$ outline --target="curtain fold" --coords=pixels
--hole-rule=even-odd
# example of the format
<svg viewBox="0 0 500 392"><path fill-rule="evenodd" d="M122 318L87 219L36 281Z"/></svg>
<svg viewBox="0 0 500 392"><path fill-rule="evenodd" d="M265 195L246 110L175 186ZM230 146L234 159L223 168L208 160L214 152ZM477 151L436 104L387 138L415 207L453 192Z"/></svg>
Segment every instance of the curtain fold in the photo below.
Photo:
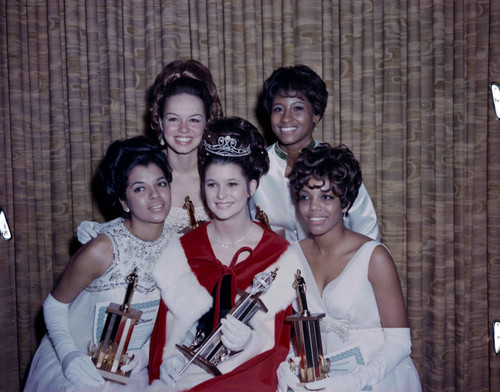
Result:
<svg viewBox="0 0 500 392"><path fill-rule="evenodd" d="M76 227L83 220L104 220L106 216L92 192L92 178L110 142L147 132L147 94L162 66L175 59L197 58L211 69L226 114L243 116L256 125L272 140L268 123L257 103L264 81L276 67L301 63L310 66L325 80L329 94L328 107L314 137L333 144L346 143L361 162L364 180L378 213L382 239L395 259L406 299L413 340L412 356L420 375L424 391L484 391L500 389L500 358L492 354L491 323L500 316L500 121L495 118L488 83L500 81L500 2L493 0L309 0L152 0L64 1L0 0L0 207L6 211L15 239L0 242L0 302L2 306L0 360L5 390L21 389L33 354L45 330L40 306L62 273L75 246Z"/></svg>

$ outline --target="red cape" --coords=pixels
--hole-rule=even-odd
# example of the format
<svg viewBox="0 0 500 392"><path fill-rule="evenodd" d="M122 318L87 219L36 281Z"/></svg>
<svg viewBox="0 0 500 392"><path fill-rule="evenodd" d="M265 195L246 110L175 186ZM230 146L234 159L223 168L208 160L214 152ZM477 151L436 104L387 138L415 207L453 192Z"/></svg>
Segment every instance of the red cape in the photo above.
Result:
<svg viewBox="0 0 500 392"><path fill-rule="evenodd" d="M232 267L223 266L215 257L207 237L207 224L188 233L181 238L181 243L190 267L201 285L210 293L225 275L232 275L233 286L231 304L235 304L236 288L246 290L252 283L254 276L276 262L289 246L288 242L269 230L265 229L262 239L248 258ZM292 314L291 304L287 309L275 314L275 344L273 348L262 353L225 374L206 381L194 387L190 391L271 391L277 389L277 378L276 371L280 363L284 361L289 351L291 326L285 323L285 317ZM159 369L162 361L166 327L167 307L162 299L160 305L155 325L151 339L149 373L151 382L155 379L159 379ZM217 299L215 305L218 310Z"/></svg>

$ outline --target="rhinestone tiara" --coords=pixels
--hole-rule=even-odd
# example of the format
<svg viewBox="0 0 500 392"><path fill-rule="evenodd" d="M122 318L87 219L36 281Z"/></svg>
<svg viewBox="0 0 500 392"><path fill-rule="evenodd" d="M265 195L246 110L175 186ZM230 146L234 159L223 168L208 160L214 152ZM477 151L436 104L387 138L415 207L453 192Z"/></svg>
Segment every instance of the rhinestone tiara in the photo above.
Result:
<svg viewBox="0 0 500 392"><path fill-rule="evenodd" d="M216 155L228 157L238 157L247 156L251 153L250 145L245 148L236 148L237 140L229 136L220 136L217 141L217 144L209 144L204 140L203 144L205 149L209 152Z"/></svg>

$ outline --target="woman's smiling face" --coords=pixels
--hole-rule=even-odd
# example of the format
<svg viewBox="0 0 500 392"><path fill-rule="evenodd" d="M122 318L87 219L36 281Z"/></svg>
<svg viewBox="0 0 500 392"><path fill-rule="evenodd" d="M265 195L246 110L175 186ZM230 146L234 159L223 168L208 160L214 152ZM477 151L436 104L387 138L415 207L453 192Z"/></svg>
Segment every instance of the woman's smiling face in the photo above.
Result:
<svg viewBox="0 0 500 392"><path fill-rule="evenodd" d="M140 165L136 166L130 171L128 179L128 185L125 191L126 200L121 200L122 208L128 207L130 210L131 220L141 221L147 223L162 223L166 218L170 210L171 202L171 194L169 184L159 166L151 162L148 166Z"/></svg>
<svg viewBox="0 0 500 392"><path fill-rule="evenodd" d="M239 165L230 163L224 164L214 163L207 167L205 174L204 187L205 196L208 208L215 216L218 220L226 220L236 216L242 216L246 217L246 206L248 198L254 194L258 183L254 180L248 182Z"/></svg>
<svg viewBox="0 0 500 392"><path fill-rule="evenodd" d="M163 135L167 144L170 149L179 154L187 154L196 151L201 141L206 123L206 116L203 101L199 98L189 94L184 93L172 96L166 100L162 120Z"/></svg>
<svg viewBox="0 0 500 392"><path fill-rule="evenodd" d="M298 207L299 213L302 219L306 224L309 230L312 235L322 235L329 231L334 227L339 224L343 225L343 214L339 197L334 194L329 180L318 180L311 178L306 186L299 192Z"/></svg>
<svg viewBox="0 0 500 392"><path fill-rule="evenodd" d="M308 144L311 138L316 123L320 120L321 116L314 114L314 110L312 104L304 97L294 94L294 97L282 96L282 94L276 94L273 101L271 116L271 125L274 133L278 139L280 146L286 152L290 148L299 150Z"/></svg>

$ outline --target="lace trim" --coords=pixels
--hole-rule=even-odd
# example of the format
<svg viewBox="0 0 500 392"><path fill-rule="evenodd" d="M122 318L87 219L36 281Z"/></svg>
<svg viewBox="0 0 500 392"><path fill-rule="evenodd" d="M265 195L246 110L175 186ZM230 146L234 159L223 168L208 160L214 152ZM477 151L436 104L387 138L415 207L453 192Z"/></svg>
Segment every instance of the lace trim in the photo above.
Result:
<svg viewBox="0 0 500 392"><path fill-rule="evenodd" d="M114 224L104 229L103 233L107 235L110 239L113 245L114 256L112 264L108 270L102 275L94 280L86 289L89 292L99 292L112 290L121 287L127 287L128 283L126 278L134 268L138 268L139 279L136 288L137 293L149 294L158 289L156 286L152 273L153 267L156 261L168 242L173 233L165 224L162 234L157 240L151 241L145 241L135 236L123 225L123 221L119 221Z"/></svg>
<svg viewBox="0 0 500 392"><path fill-rule="evenodd" d="M377 328L381 328L382 326L380 322L362 323L352 323L349 316L346 321L340 321L326 315L326 317L320 320L320 327L322 333L335 333L341 340L344 344L347 341L350 335L351 331Z"/></svg>
<svg viewBox="0 0 500 392"><path fill-rule="evenodd" d="M190 222L189 217L187 210L179 207L172 207L165 221L165 226L167 226L171 231L179 233L184 229L190 226ZM195 207L195 217L197 221L208 221L209 217L205 211L204 207Z"/></svg>

